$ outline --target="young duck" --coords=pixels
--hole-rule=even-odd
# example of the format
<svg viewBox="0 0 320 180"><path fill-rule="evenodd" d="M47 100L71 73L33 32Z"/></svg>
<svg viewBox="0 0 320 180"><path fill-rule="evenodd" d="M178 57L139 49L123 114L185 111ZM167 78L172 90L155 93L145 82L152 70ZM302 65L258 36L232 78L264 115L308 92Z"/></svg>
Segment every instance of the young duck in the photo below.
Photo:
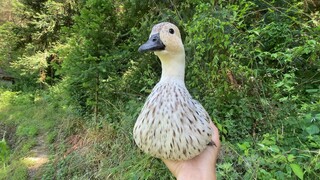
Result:
<svg viewBox="0 0 320 180"><path fill-rule="evenodd" d="M133 132L134 139L139 148L145 152L157 158L175 160L188 160L200 154L211 142L213 131L210 125L211 120L208 114L201 104L192 98L187 89L184 82L185 66L185 53L179 30L175 25L167 22L163 22L154 26L147 42L139 47L139 52L152 51L160 58L162 69L162 73L160 81L156 85L147 99L135 124Z"/></svg>

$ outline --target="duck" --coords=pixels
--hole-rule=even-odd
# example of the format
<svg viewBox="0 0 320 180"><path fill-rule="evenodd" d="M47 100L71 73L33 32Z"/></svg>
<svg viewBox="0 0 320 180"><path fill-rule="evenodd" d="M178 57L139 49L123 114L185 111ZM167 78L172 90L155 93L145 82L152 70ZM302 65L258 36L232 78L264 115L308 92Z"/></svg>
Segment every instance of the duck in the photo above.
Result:
<svg viewBox="0 0 320 180"><path fill-rule="evenodd" d="M142 151L156 158L172 160L186 160L191 159L203 152L206 147L212 143L213 130L209 123L212 121L209 115L202 105L198 101L193 99L186 87L185 82L185 51L180 32L177 26L168 22L163 22L154 25L147 42L141 45L138 50L140 52L153 52L160 59L162 71L160 81L155 85L142 108L133 128L133 137L136 144Z"/></svg>

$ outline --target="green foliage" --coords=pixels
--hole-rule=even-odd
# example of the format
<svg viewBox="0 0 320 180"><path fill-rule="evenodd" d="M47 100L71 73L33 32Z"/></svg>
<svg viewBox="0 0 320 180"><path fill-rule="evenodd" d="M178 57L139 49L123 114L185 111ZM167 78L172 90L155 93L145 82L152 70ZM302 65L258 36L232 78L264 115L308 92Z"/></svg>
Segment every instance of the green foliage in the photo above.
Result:
<svg viewBox="0 0 320 180"><path fill-rule="evenodd" d="M0 163L5 167L6 164L10 154L10 150L7 143L4 138L0 141Z"/></svg>
<svg viewBox="0 0 320 180"><path fill-rule="evenodd" d="M303 172L301 168L298 164L290 164L290 166L295 174L296 175L300 178L298 179L303 179Z"/></svg>
<svg viewBox="0 0 320 180"><path fill-rule="evenodd" d="M17 131L18 132L16 132L18 136L32 136L30 137L37 135L38 131L37 127L32 126L30 127L27 126L27 127L24 125L20 125L19 127L18 125Z"/></svg>
<svg viewBox="0 0 320 180"><path fill-rule="evenodd" d="M236 179L243 175L247 179L258 178L267 179L274 178L287 179L296 174L300 179L303 173L306 178L318 177L318 169L299 171L307 167L317 167L318 156L314 157L313 154L318 152L313 150L318 148L317 143L306 141L307 134L301 132L318 133L316 126L304 121L300 116L303 111L299 108L306 99L305 106L319 106L317 98L311 98L314 103L310 104L310 96L306 92L312 92L318 95L319 63L319 31L316 25L310 21L302 22L292 17L303 17L308 16L297 6L290 6L291 9L287 11L265 2L265 4L269 9L259 11L259 3L240 1L239 4L230 4L225 8L207 3L198 5L192 20L187 26L187 33L192 38L186 40L187 46L192 53L187 72L187 82L194 95L203 98L204 105L214 118L224 137L230 142L243 142L239 145L246 155L242 160L232 164L227 160L218 166L220 177ZM296 157L295 161L287 162L284 155L290 151ZM237 169L244 161L249 165L247 173L243 173L245 169ZM248 18L253 14L264 17L255 21L248 21L245 17L252 20L257 17ZM274 163L286 163L286 166L274 165ZM313 112L313 116L319 113L319 108ZM278 132L281 132L282 141L278 142L280 137ZM290 163L299 165L291 168ZM309 85L314 90L307 90ZM238 171L231 174L234 169Z"/></svg>
<svg viewBox="0 0 320 180"><path fill-rule="evenodd" d="M58 61L49 57L55 56L50 50L60 38L62 33L61 29L64 27L70 27L73 23L72 16L77 13L77 7L74 1L69 1L69 0L62 2L53 0L32 2L21 0L16 0L11 2L10 2L15 10L10 16L14 16L15 22L7 22L1 25L0 26L0 50L0 65L7 68L15 76L16 80L15 88L19 90L32 90L44 88L49 77L53 76L54 72L49 69L53 60Z"/></svg>
<svg viewBox="0 0 320 180"><path fill-rule="evenodd" d="M131 133L134 122L145 99L160 77L160 63L153 54L139 54L137 50L140 44L146 41L152 26L161 21L170 21L178 25L181 29L187 56L186 83L191 94L202 103L219 129L223 143L222 156L217 166L218 179L319 179L320 169L319 159L320 139L320 49L319 6L296 0L278 1L253 0L225 1L188 0L183 2L177 1L140 1L136 0L114 1L93 0L83 1L64 1L52 0L36 1L22 0L15 3L15 15L20 21L3 23L0 27L0 65L18 78L13 88L15 92L0 89L0 118L7 125L15 125L14 133L21 142L13 145L13 156L22 156L36 144L35 138L45 133L47 142L51 144L53 159L41 171L44 179L160 179L174 179L162 162L140 152L134 144ZM10 170L0 172L6 174L15 172ZM15 167L13 162L9 167Z"/></svg>
<svg viewBox="0 0 320 180"><path fill-rule="evenodd" d="M88 120L81 135L77 134L69 135L67 124L76 122L75 120L61 124L63 132L60 132L60 136L55 140L61 143L57 146L56 163L53 161L46 165L43 169L43 178L46 179L74 178L87 179L94 176L97 179L103 179L107 178L116 179L157 179L158 177L162 177L162 179L174 179L167 170L163 163L160 160L146 156L139 150L135 148L131 131L135 119L139 112L142 102L131 101L126 104L118 102L114 106L114 110L122 119L121 123L111 123L103 122L97 127ZM65 143L65 141L69 142L71 143Z"/></svg>
<svg viewBox="0 0 320 180"><path fill-rule="evenodd" d="M1 125L8 126L13 126L16 128L9 128L8 134L13 134L5 140L1 141L1 154L1 164L5 163L6 167L0 169L0 174L4 173L2 177L16 177L26 177L21 179L26 179L28 175L27 169L27 165L18 165L23 158L30 155L30 150L39 143L38 140L38 136L44 136L46 141L44 143L50 144L54 141L57 135L58 131L55 127L57 126L58 122L62 121L66 118L72 119L74 111L71 111L72 107L64 97L58 86L46 93L38 91L33 94L29 93L16 92L0 89L0 113ZM60 106L64 101L65 103L63 107ZM58 93L60 99L56 99Z"/></svg>
<svg viewBox="0 0 320 180"><path fill-rule="evenodd" d="M118 34L117 33L117 27L112 24L116 24L117 18L114 14L116 14L114 6L111 1L101 1L93 0L91 1L87 1L79 15L74 18L76 23L72 29L72 34L76 34L69 40L70 46L61 56L66 56L62 67L63 74L69 78L71 86L70 87L71 94L88 112L98 114L102 101L103 93L102 89L105 88L104 82L110 81L114 81L112 75L116 74L118 70L116 65L118 64L117 60L119 55L111 55L110 52L114 48ZM116 88L111 86L106 88Z"/></svg>
<svg viewBox="0 0 320 180"><path fill-rule="evenodd" d="M19 161L17 162L13 162L13 164L9 167L6 169L0 169L0 178L1 180L12 179L19 179L24 180L28 178L28 170L26 166L26 165Z"/></svg>

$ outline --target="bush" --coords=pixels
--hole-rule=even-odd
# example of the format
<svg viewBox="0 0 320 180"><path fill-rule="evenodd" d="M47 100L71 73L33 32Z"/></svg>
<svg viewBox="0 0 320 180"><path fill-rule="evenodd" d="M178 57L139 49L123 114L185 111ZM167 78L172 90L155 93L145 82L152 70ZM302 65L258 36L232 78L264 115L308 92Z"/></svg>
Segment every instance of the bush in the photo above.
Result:
<svg viewBox="0 0 320 180"><path fill-rule="evenodd" d="M145 99L159 79L161 71L159 61L154 55L137 53L137 49L147 38L152 26L161 21L172 21L180 27L187 55L186 84L191 94L203 104L220 131L223 144L222 156L217 166L218 179L319 179L319 141L320 88L319 84L320 72L320 41L319 16L317 4L310 10L308 3L295 0L268 2L264 0L216 1L197 0L177 1L113 1L89 0L84 2L66 1L62 3L53 1L34 3L22 3L27 16L28 25L24 26L6 24L0 28L5 39L12 41L0 42L1 50L0 63L12 68L20 75L19 82L12 88L19 91L0 90L0 117L5 123L17 126L16 134L27 143L18 146L24 152L34 145L34 138L49 131L47 138L52 145L53 160L45 166L42 172L44 177L50 179L92 178L137 179L174 179L162 162L141 153L134 144L131 133L134 122ZM46 61L53 53L57 62L55 72L59 77L55 85L39 80L39 74L47 74L49 65ZM16 38L10 38L15 34L2 30L8 26L19 33ZM9 62L11 51L17 52ZM38 41L31 37L39 37Z"/></svg>

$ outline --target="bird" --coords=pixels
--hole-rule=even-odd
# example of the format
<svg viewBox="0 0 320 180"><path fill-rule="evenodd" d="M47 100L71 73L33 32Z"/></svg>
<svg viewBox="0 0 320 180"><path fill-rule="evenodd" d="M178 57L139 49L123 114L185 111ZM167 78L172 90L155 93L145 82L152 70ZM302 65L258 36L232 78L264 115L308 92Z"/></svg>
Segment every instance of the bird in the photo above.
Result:
<svg viewBox="0 0 320 180"><path fill-rule="evenodd" d="M153 52L160 59L162 69L160 81L155 85L142 108L133 128L133 138L138 147L144 152L156 158L172 160L186 160L194 158L202 152L208 145L212 144L213 129L210 125L211 119L204 107L197 101L192 98L185 85L185 51L180 32L177 26L169 22L163 22L154 25L147 42L141 45L138 50L140 52Z"/></svg>

